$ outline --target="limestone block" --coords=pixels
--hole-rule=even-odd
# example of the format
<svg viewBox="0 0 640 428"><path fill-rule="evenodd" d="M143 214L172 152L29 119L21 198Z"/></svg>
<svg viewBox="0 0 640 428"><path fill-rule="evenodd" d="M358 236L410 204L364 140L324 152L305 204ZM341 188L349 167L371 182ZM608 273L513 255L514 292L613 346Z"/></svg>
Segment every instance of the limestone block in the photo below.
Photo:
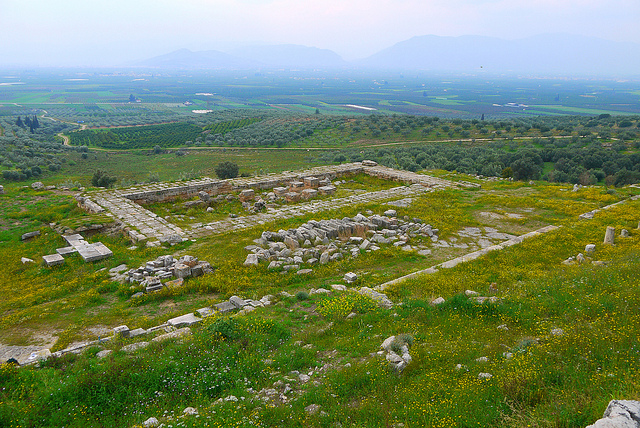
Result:
<svg viewBox="0 0 640 428"><path fill-rule="evenodd" d="M288 192L288 188L284 187L277 187L273 188L273 190L274 194L278 197L284 197L287 192Z"/></svg>
<svg viewBox="0 0 640 428"><path fill-rule="evenodd" d="M178 263L180 264L176 264L175 268L174 273L177 278L187 278L191 276L191 267L183 263Z"/></svg>
<svg viewBox="0 0 640 428"><path fill-rule="evenodd" d="M329 186L322 186L318 188L318 191L320 195L333 195L336 191L336 187L331 185L327 185Z"/></svg>
<svg viewBox="0 0 640 428"><path fill-rule="evenodd" d="M196 311L200 317L204 318L209 316L213 315L215 311L212 308L208 307L204 307L206 308L201 308Z"/></svg>
<svg viewBox="0 0 640 428"><path fill-rule="evenodd" d="M303 190L301 194L302 195L302 199L307 200L317 197L318 193L318 191L314 189L309 188L304 190Z"/></svg>
<svg viewBox="0 0 640 428"><path fill-rule="evenodd" d="M119 335L123 337L129 337L130 332L129 328L125 325L121 325L121 326L116 327L113 329L114 333L114 335Z"/></svg>
<svg viewBox="0 0 640 428"><path fill-rule="evenodd" d="M285 198L287 202L296 202L300 201L301 197L301 194L299 193L293 192L289 192L285 194Z"/></svg>
<svg viewBox="0 0 640 428"><path fill-rule="evenodd" d="M240 202L248 202L254 200L255 196L255 191L252 189L245 189L240 193L239 198Z"/></svg>
<svg viewBox="0 0 640 428"><path fill-rule="evenodd" d="M168 320L167 322L169 325L177 328L186 327L193 325L202 321L202 318L196 317L194 314L190 313Z"/></svg>
<svg viewBox="0 0 640 428"><path fill-rule="evenodd" d="M232 302L224 301L226 302L222 302L215 305L213 306L221 313L227 313L232 311L237 310L236 306L231 303Z"/></svg>
<svg viewBox="0 0 640 428"><path fill-rule="evenodd" d="M257 254L248 254L244 263L242 264L245 266L258 266L259 262L259 259Z"/></svg>
<svg viewBox="0 0 640 428"><path fill-rule="evenodd" d="M316 177L306 177L303 179L304 185L304 187L308 189L317 189L319 186L319 182L320 180Z"/></svg>
<svg viewBox="0 0 640 428"><path fill-rule="evenodd" d="M44 264L48 267L50 267L63 264L64 262L64 258L59 254L54 254L52 255L46 255L42 257L43 259Z"/></svg>
<svg viewBox="0 0 640 428"><path fill-rule="evenodd" d="M344 275L343 280L347 282L348 283L352 283L356 281L357 281L358 277L355 273L351 272L349 272Z"/></svg>
<svg viewBox="0 0 640 428"><path fill-rule="evenodd" d="M293 181L295 182L291 182L289 186L289 191L292 192L300 192L303 190L305 186L304 182L298 181Z"/></svg>
<svg viewBox="0 0 640 428"><path fill-rule="evenodd" d="M615 227L608 226L606 230L604 241L604 244L608 244L613 245L614 243Z"/></svg>
<svg viewBox="0 0 640 428"><path fill-rule="evenodd" d="M233 295L229 300L229 301L234 307L238 309L242 309L245 305L246 307L246 302L242 299L240 297Z"/></svg>

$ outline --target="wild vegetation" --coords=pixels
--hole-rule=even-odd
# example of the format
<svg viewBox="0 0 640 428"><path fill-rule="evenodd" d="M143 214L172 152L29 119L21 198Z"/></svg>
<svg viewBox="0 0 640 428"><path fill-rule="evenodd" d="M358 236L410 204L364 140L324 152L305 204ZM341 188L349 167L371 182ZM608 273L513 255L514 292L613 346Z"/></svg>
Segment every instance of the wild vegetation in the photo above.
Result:
<svg viewBox="0 0 640 428"><path fill-rule="evenodd" d="M430 193L397 210L399 216L416 216L440 229L442 239L455 238L460 228L489 225L516 235L549 223L563 226L556 231L459 266L401 283L386 291L397 306L384 310L369 299L352 293L308 294L311 288L330 288L349 270L361 276L356 286L375 286L405 273L431 266L465 251L451 248L422 256L393 247L320 266L307 277L242 266L244 247L263 231L295 227L309 219L298 218L166 248L126 249L131 244L121 237L94 236L114 250L114 258L89 265L76 258L55 269L20 263L20 256L35 258L60 246L63 240L46 226L52 222L73 227L107 220L81 212L69 197L27 189L0 196L5 218L24 223L5 230L0 247L3 266L2 343L25 344L43 332L58 337L54 350L96 335L91 328L124 324L145 328L236 294L254 298L272 293L275 303L243 317L214 316L193 329L193 335L179 341L159 342L132 354L120 349L133 340L122 339L24 368L1 365L0 420L3 426L133 426L154 415L168 426L385 426L402 423L406 426L584 426L598 418L610 398L633 398L639 395L636 333L640 320L633 310L639 303L637 289L640 246L636 231L611 247L600 245L605 226L635 229L639 202L630 201L599 213L593 220L579 220L578 214L619 201L639 192L633 188L606 191L603 187L587 187L574 192L567 185L478 180L470 176L440 171L440 177L481 182L482 190L453 190ZM105 269L123 263L134 266L168 252L196 254L216 267L214 274L187 281L185 286L131 301L129 287L110 281ZM401 373L395 373L376 352L386 336L410 334L412 363ZM586 243L597 243L594 259L607 261L607 266L560 264L568 257L582 251ZM340 218L369 210L382 213L385 205L369 204L321 214L323 218ZM464 294L468 289L500 298L499 302L477 304ZM16 244L21 232L38 228L44 233L33 241ZM186 406L197 407L199 416L181 416ZM278 391L275 400L267 397L259 392L273 388ZM440 295L447 301L436 308L429 302ZM95 356L103 348L115 351L105 359ZM304 409L313 403L321 409L313 415ZM277 398L289 386L285 402ZM491 373L491 378L478 379L479 373ZM373 181L361 184L378 187L382 184ZM297 373L311 376L303 382ZM285 290L295 297L279 296ZM502 216L486 217L488 211Z"/></svg>

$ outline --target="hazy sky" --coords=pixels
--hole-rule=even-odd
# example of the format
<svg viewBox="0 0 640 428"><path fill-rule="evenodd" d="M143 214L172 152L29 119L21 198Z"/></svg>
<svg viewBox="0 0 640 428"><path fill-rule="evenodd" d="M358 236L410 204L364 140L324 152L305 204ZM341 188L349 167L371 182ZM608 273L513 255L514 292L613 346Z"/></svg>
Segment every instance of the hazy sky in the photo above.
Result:
<svg viewBox="0 0 640 428"><path fill-rule="evenodd" d="M194 50L225 49L250 44L269 44L292 43L331 49L348 60L364 57L413 36L431 34L443 36L481 35L512 39L546 33L566 33L598 37L616 41L640 42L640 0L106 0L0 0L0 66L16 64L51 65L117 65L129 61L147 58L181 48Z"/></svg>

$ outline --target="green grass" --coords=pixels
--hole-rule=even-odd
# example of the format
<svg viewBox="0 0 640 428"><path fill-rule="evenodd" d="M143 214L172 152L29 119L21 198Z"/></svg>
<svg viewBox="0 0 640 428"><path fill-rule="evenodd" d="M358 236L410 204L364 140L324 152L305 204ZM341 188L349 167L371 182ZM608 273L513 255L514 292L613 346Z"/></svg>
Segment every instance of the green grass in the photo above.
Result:
<svg viewBox="0 0 640 428"><path fill-rule="evenodd" d="M592 220L577 219L580 213L618 201L638 191L627 187L614 195L597 186L572 193L570 185L482 182L481 190L445 190L416 197L410 208L397 208L399 216L417 217L439 229L441 238L449 239L464 226L489 226L520 233L547 224L563 225L560 229L470 262L404 282L386 291L399 306L384 310L353 294L309 295L307 299L275 297L272 305L240 318L212 317L193 329L193 335L180 341L154 342L145 350L128 355L119 349L131 341L120 340L24 369L0 365L0 425L32 427L133 426L155 415L167 426L316 426L425 426L460 427L586 426L600 417L610 398L637 399L640 393L637 334L638 328L640 237L635 230L640 202L629 202L601 212ZM299 218L286 219L238 232L204 238L172 248L126 250L130 243L121 237L94 236L114 251L113 258L90 265L70 257L63 266L52 269L19 263L22 255L36 260L64 244L47 223L76 224L106 220L79 212L70 196L12 188L0 198L0 211L5 222L0 251L1 274L0 343L25 345L36 332L58 335L56 350L90 335L88 328L99 326L149 327L231 296L255 298L285 290L292 294L338 283L347 270L359 273L359 285L372 286L463 253L450 250L424 258L392 246L318 267L307 277L242 266L246 246L264 230L291 229L313 218L340 218L369 210L380 214L388 205L366 204ZM127 297L137 290L110 282L105 270L124 262L133 267L162 254L178 252L207 260L216 268L215 273L186 281L185 287L147 296L133 303ZM402 374L395 373L376 352L386 336L410 334L412 362ZM586 243L597 243L594 259L608 262L608 266L562 265L562 261L583 251ZM356 175L342 186L371 191L398 184ZM609 248L600 244L606 225L632 230L632 236ZM488 296L490 283L496 283L498 303L477 304L463 294L468 288ZM488 222L479 212L526 213L526 220ZM286 395L288 402L264 401L254 396L265 387ZM19 242L19 233L36 228L43 234L31 241ZM186 406L198 407L199 416L178 417ZM466 175L439 171L441 177L470 180ZM115 352L103 360L94 356L102 347ZM322 410L313 416L303 409L312 403ZM434 308L429 302L440 295L447 303ZM303 384L293 370L312 376ZM480 372L493 374L489 380L477 379ZM168 162L170 155L145 157ZM282 159L270 158L271 165L285 165ZM562 328L564 335L551 335L553 328ZM217 401L234 394L239 401ZM261 158L254 153L244 165ZM284 392L286 383L296 392Z"/></svg>

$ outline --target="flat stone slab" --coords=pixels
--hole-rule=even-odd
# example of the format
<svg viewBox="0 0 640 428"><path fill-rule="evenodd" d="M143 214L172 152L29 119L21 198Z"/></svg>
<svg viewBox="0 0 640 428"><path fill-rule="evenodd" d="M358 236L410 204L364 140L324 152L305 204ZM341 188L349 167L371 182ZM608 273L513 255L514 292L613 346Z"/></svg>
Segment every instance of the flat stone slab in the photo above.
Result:
<svg viewBox="0 0 640 428"><path fill-rule="evenodd" d="M234 307L238 309L242 309L247 304L244 300L237 296L232 296L229 300L229 301Z"/></svg>
<svg viewBox="0 0 640 428"><path fill-rule="evenodd" d="M50 267L63 264L64 263L64 259L62 255L58 254L54 254L52 255L48 255L42 256L44 262L47 267Z"/></svg>
<svg viewBox="0 0 640 428"><path fill-rule="evenodd" d="M212 308L208 307L204 307L206 308L201 308L196 311L200 317L204 318L209 316L213 315L215 311Z"/></svg>
<svg viewBox="0 0 640 428"><path fill-rule="evenodd" d="M142 341L144 342L140 342L127 345L122 347L121 350L128 353L134 352L140 349L146 348L149 344L149 342L148 342Z"/></svg>
<svg viewBox="0 0 640 428"><path fill-rule="evenodd" d="M231 312L237 310L236 306L231 303L227 301L223 302L222 302L215 305L214 306L218 311L222 313L226 313Z"/></svg>
<svg viewBox="0 0 640 428"><path fill-rule="evenodd" d="M174 318L170 319L167 323L171 326L178 328L183 327L187 327L198 323L202 321L202 318L197 317L193 313L187 314Z"/></svg>
<svg viewBox="0 0 640 428"><path fill-rule="evenodd" d="M75 248L72 246L67 246L69 247L65 247L56 249L56 252L61 255L63 256L72 254L77 252L76 248Z"/></svg>
<svg viewBox="0 0 640 428"><path fill-rule="evenodd" d="M144 329L142 328L139 328L129 331L129 337L133 338L134 337L140 336L145 334L148 332Z"/></svg>
<svg viewBox="0 0 640 428"><path fill-rule="evenodd" d="M152 339L152 341L157 342L161 342L169 339L173 339L192 334L191 330L189 327L185 327L174 331L160 335Z"/></svg>
<svg viewBox="0 0 640 428"><path fill-rule="evenodd" d="M79 234L74 234L70 235L63 235L63 237L67 242L69 245L74 246L74 243L76 243L80 241L84 241L84 238Z"/></svg>

